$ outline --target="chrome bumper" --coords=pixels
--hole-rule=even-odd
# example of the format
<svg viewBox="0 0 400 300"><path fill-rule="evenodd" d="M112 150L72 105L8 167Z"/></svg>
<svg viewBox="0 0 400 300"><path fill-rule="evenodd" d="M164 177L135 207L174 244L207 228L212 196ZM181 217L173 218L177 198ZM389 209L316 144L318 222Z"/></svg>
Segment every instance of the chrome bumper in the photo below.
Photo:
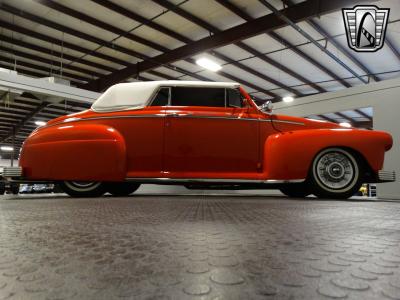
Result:
<svg viewBox="0 0 400 300"><path fill-rule="evenodd" d="M380 170L378 173L378 178L379 182L392 182L396 181L396 175L394 171L388 171Z"/></svg>
<svg viewBox="0 0 400 300"><path fill-rule="evenodd" d="M20 167L4 167L2 175L5 178L18 178L22 177L22 168Z"/></svg>

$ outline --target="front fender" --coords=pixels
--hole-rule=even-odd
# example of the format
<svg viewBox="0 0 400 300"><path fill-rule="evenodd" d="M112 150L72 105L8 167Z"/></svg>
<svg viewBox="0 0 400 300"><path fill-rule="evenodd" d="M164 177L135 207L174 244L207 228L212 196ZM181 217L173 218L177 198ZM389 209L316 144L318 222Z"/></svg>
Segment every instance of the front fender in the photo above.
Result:
<svg viewBox="0 0 400 300"><path fill-rule="evenodd" d="M268 137L265 143L264 152L264 172L268 178L285 180L292 179L302 179L306 178L313 159L321 150L331 147L336 147L349 148L361 154L365 159L373 171L377 172L383 167L384 153L390 149L393 141L391 135L385 132L379 131L372 131L352 129L309 129L275 134Z"/></svg>
<svg viewBox="0 0 400 300"><path fill-rule="evenodd" d="M20 165L23 169L23 174L25 178L32 180L59 180L104 181L120 181L124 179L126 175L126 148L123 136L116 130L109 126L98 124L78 124L71 125L59 125L46 127L32 133L24 143L20 158Z"/></svg>

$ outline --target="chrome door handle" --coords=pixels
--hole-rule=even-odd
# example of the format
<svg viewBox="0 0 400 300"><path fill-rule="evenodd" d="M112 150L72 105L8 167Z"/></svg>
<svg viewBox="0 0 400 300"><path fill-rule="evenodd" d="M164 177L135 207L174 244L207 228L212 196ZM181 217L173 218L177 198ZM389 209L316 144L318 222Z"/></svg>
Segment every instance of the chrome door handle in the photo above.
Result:
<svg viewBox="0 0 400 300"><path fill-rule="evenodd" d="M177 113L170 113L165 116L172 117L177 117L180 115Z"/></svg>

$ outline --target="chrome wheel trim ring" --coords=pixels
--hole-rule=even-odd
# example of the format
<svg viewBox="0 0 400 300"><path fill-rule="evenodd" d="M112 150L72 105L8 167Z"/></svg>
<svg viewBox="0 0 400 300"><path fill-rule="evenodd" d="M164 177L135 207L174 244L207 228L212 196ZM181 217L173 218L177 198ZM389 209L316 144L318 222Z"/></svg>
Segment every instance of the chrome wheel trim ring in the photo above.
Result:
<svg viewBox="0 0 400 300"><path fill-rule="evenodd" d="M72 190L79 192L89 192L94 190L100 186L101 182L93 182L75 181L65 181L64 183L66 186Z"/></svg>
<svg viewBox="0 0 400 300"><path fill-rule="evenodd" d="M313 163L313 173L318 185L325 190L335 193L339 193L346 192L353 188L357 181L359 176L359 170L357 162L352 155L345 150L338 148L331 148L325 150L318 154Z"/></svg>

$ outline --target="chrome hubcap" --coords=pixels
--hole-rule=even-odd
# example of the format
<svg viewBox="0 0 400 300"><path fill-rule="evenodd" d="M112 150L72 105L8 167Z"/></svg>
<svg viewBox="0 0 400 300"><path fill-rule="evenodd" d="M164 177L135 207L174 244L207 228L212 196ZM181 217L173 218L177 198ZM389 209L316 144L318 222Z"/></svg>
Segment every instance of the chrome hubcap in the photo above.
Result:
<svg viewBox="0 0 400 300"><path fill-rule="evenodd" d="M354 177L354 173L355 173L353 164L347 156L339 152L330 152L323 155L319 160L316 167L317 173L318 178L323 184L332 189L341 189L345 187L351 183Z"/></svg>

